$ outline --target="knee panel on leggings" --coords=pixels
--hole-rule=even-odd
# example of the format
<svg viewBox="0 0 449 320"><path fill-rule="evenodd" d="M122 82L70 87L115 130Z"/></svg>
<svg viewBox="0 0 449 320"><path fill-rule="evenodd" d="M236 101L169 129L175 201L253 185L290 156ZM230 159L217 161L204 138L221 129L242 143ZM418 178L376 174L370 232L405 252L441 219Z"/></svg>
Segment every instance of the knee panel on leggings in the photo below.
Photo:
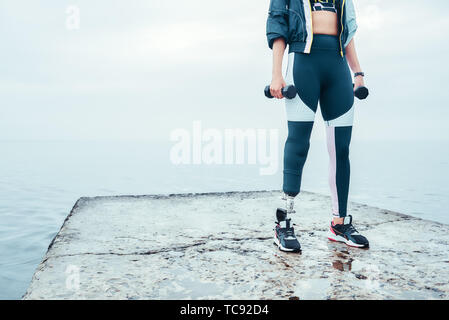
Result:
<svg viewBox="0 0 449 320"><path fill-rule="evenodd" d="M329 184L331 191L332 207L333 215L337 217L345 217L347 213L347 205L349 188L350 176L349 146L351 141L352 129L351 125L346 127L327 127L327 142L330 161L329 170Z"/></svg>

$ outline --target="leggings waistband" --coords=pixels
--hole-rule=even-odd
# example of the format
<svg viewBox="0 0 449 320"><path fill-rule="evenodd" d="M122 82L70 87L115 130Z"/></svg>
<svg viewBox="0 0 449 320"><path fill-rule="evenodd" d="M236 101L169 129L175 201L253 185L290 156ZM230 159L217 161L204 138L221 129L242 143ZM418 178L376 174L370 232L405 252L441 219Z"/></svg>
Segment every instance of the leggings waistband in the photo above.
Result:
<svg viewBox="0 0 449 320"><path fill-rule="evenodd" d="M338 36L322 34L314 34L313 37L312 48L311 46L312 51L315 50L326 50L339 51L339 40Z"/></svg>

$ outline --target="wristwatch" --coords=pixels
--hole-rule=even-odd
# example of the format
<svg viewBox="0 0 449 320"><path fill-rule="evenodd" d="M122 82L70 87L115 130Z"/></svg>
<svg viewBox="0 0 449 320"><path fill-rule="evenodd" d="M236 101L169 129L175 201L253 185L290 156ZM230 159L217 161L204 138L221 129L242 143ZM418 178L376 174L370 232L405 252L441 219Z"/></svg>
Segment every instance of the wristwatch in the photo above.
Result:
<svg viewBox="0 0 449 320"><path fill-rule="evenodd" d="M358 72L354 73L354 78L358 76L360 76L364 77L365 76L364 72Z"/></svg>

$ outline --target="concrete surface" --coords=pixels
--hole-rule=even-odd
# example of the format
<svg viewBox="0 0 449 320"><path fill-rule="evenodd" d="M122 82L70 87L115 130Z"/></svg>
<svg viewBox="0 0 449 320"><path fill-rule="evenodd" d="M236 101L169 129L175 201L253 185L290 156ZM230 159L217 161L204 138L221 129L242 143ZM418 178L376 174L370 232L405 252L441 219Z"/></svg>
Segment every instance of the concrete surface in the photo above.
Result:
<svg viewBox="0 0 449 320"><path fill-rule="evenodd" d="M330 199L326 196L303 192L297 202L297 213L293 217L303 250L302 254L280 253L272 241L275 207L280 205L280 192L267 191L163 196L134 196L81 198L75 205L36 271L23 299L448 299L449 295L449 226L351 202L348 211L354 215L355 227L370 239L371 249L364 250L347 247L343 244L329 242L326 237L330 216Z"/></svg>

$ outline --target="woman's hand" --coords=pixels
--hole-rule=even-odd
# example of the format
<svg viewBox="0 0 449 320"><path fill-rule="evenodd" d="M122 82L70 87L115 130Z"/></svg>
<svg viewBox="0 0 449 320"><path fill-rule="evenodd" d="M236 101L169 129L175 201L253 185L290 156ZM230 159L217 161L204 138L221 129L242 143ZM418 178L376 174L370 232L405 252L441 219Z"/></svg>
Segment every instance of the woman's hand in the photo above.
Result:
<svg viewBox="0 0 449 320"><path fill-rule="evenodd" d="M278 99L283 99L282 90L286 85L286 83L283 78L281 74L280 76L273 77L270 87L270 91L272 96Z"/></svg>
<svg viewBox="0 0 449 320"><path fill-rule="evenodd" d="M362 76L357 76L356 78L355 76L354 83L354 91L358 88L364 86L365 86L364 83L364 77Z"/></svg>

